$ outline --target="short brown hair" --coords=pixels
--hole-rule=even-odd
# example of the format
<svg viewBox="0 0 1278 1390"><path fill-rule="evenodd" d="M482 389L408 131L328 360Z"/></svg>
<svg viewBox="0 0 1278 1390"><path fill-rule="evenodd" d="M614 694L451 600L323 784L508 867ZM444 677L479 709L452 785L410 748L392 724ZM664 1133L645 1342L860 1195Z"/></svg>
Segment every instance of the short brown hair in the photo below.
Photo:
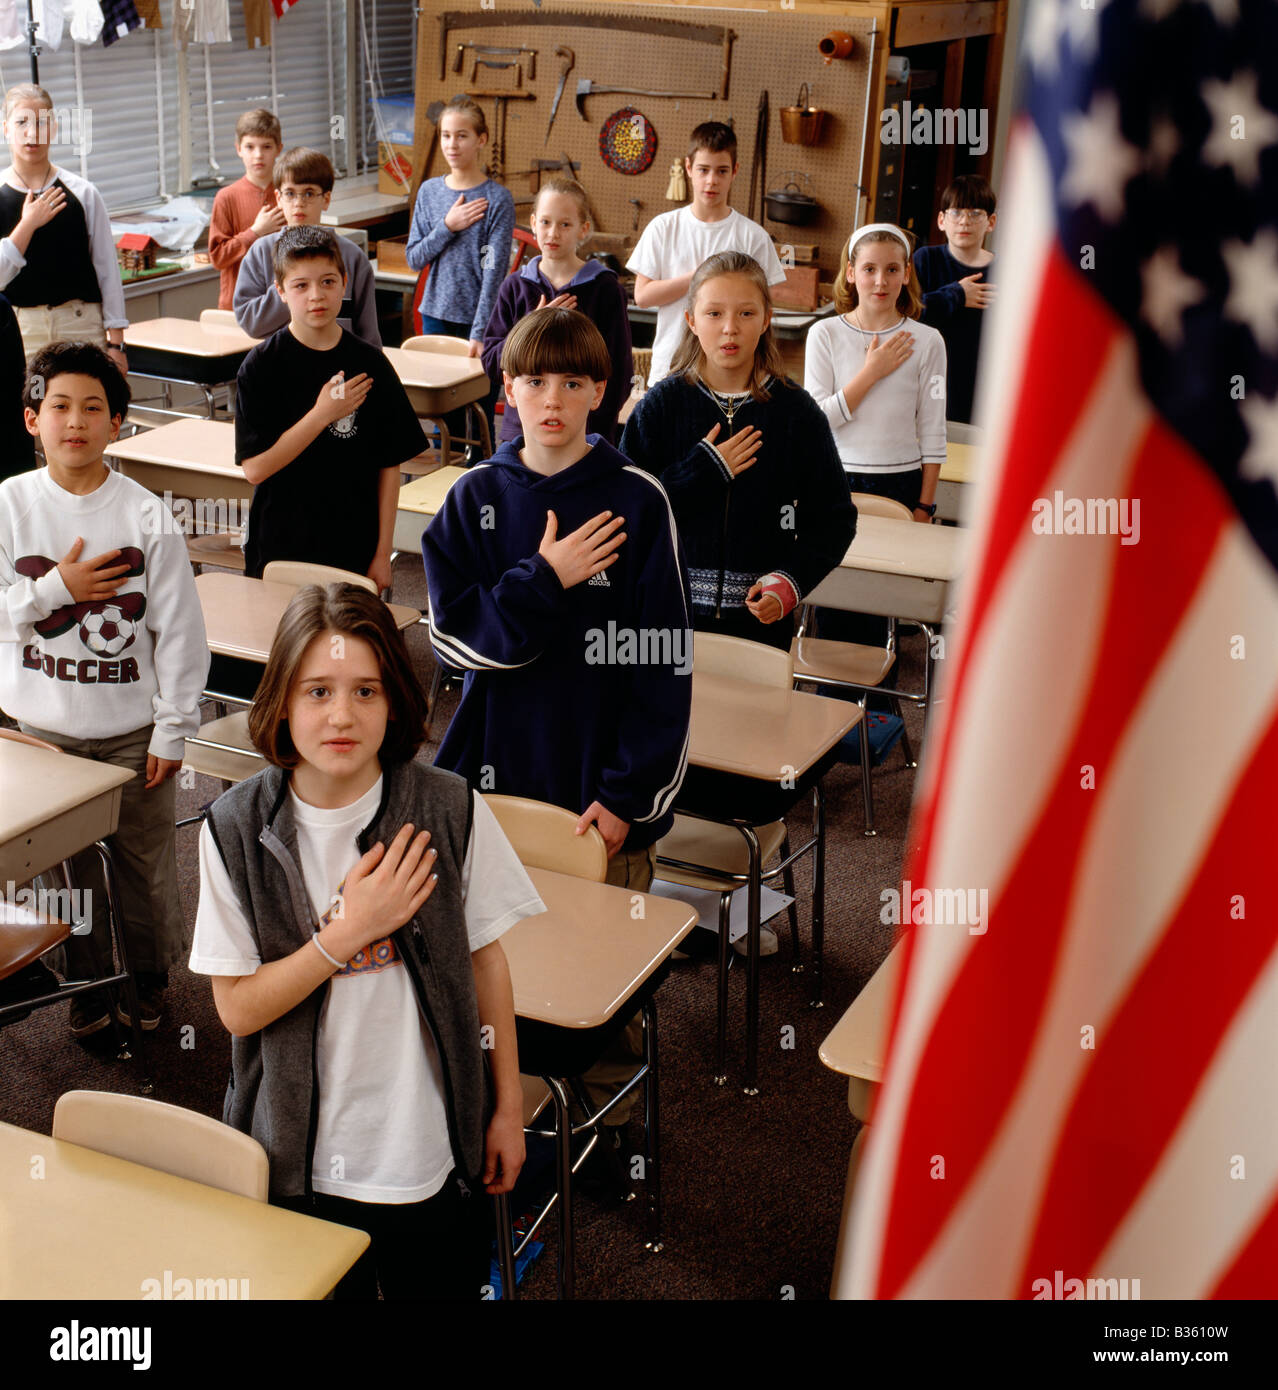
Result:
<svg viewBox="0 0 1278 1390"><path fill-rule="evenodd" d="M87 376L96 380L102 388L111 418L124 418L132 395L126 379L104 350L96 344L80 341L61 341L50 344L37 353L28 367L22 393L23 405L38 415L56 377L66 374Z"/></svg>
<svg viewBox="0 0 1278 1390"><path fill-rule="evenodd" d="M908 242L903 243L902 238L886 232L871 232L856 242L856 251L866 244L889 243L901 246L906 268L906 276L896 302L896 309L905 317L919 319L922 309L922 295L916 272L908 248ZM850 284L847 277L849 263L848 246L846 241L841 252L839 269L834 286L834 301L836 312L842 314L854 311L860 300L854 284Z"/></svg>
<svg viewBox="0 0 1278 1390"><path fill-rule="evenodd" d="M321 152L304 147L293 147L278 156L273 169L273 184L277 190L287 182L316 185L325 193L331 193L335 179L334 167L328 157Z"/></svg>
<svg viewBox="0 0 1278 1390"><path fill-rule="evenodd" d="M945 189L940 200L940 211L968 209L985 212L988 216L996 212L997 199L992 185L982 176L969 174L956 177Z"/></svg>
<svg viewBox="0 0 1278 1390"><path fill-rule="evenodd" d="M306 650L315 637L330 632L367 641L377 659L391 714L378 755L383 765L410 762L424 741L428 700L412 668L407 649L385 603L375 595L353 584L336 583L323 587L313 585L302 588L292 598L280 622L257 694L248 716L249 735L255 747L269 763L294 770L302 761L290 736L287 720L288 700Z"/></svg>
<svg viewBox="0 0 1278 1390"><path fill-rule="evenodd" d="M240 115L235 124L235 140L237 149L242 140L249 135L271 140L277 145L282 146L282 131L280 121L272 112L265 108L255 108Z"/></svg>
<svg viewBox="0 0 1278 1390"><path fill-rule="evenodd" d="M444 116L450 113L461 113L469 119L478 135L485 136L489 133L483 109L471 98L464 95L456 95L448 102L440 113L437 129Z"/></svg>
<svg viewBox="0 0 1278 1390"><path fill-rule="evenodd" d="M734 166L738 164L738 146L735 134L731 127L721 122L707 121L694 128L689 137L687 159L692 160L700 149L712 153L728 153Z"/></svg>
<svg viewBox="0 0 1278 1390"><path fill-rule="evenodd" d="M276 282L281 285L291 265L300 260L325 259L331 260L345 282L346 269L337 235L329 228L311 225L284 228L273 247L273 263Z"/></svg>
<svg viewBox="0 0 1278 1390"><path fill-rule="evenodd" d="M589 198L584 188L576 179L564 176L555 176L544 181L538 190L533 202L533 214L535 215L542 196L551 193L571 197L576 203L581 220L586 223L590 222Z"/></svg>
<svg viewBox="0 0 1278 1390"><path fill-rule="evenodd" d="M505 341L501 357L501 370L512 377L558 374L583 376L595 381L607 381L611 375L612 365L606 344L599 330L590 318L575 310L546 307L528 314L518 322Z"/></svg>
<svg viewBox="0 0 1278 1390"><path fill-rule="evenodd" d="M729 251L711 256L698 267L691 280L687 297L688 310L695 317L696 301L703 286L711 279L727 275L740 275L750 280L759 293L766 313L771 311L769 288L766 273L756 260L743 252ZM766 383L770 377L785 383L785 373L769 322L757 341L749 387L752 398L761 402L771 398ZM699 382L703 351L700 341L685 320L682 337L672 357L670 375L682 375L691 385Z"/></svg>

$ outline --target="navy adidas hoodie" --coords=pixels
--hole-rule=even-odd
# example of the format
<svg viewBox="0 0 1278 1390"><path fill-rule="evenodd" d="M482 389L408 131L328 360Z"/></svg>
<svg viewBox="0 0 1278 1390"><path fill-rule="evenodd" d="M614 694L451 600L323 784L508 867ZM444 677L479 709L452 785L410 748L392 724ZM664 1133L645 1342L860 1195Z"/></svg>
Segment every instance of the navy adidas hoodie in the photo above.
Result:
<svg viewBox="0 0 1278 1390"><path fill-rule="evenodd" d="M422 537L432 643L438 659L466 672L463 696L437 757L437 765L459 772L479 790L537 798L581 814L595 799L632 826L623 848L630 851L651 845L669 829L686 764L691 700L692 637L675 519L662 485L597 436L587 435L592 450L570 468L547 478L526 467L519 457L522 436L458 479ZM538 550L552 509L560 539L606 509L626 519L617 561L590 580L566 590Z"/></svg>
<svg viewBox="0 0 1278 1390"><path fill-rule="evenodd" d="M534 311L542 295L548 304L559 294L573 294L577 299L577 310L592 320L603 336L613 368L601 404L588 416L587 431L615 444L619 436L618 415L632 390L633 366L631 338L626 297L615 273L597 261L589 260L567 285L557 290L540 271L541 256L536 256L517 273L504 278L485 332L482 361L496 389L502 386L501 356L508 334L523 317ZM513 441L524 432L513 403L506 401L502 418L500 443Z"/></svg>

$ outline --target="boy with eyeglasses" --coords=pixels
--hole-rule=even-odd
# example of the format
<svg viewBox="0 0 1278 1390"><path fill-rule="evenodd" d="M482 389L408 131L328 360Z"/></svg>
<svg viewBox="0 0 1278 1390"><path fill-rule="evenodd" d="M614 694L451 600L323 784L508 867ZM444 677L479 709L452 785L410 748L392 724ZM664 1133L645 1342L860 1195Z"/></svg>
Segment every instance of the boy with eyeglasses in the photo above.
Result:
<svg viewBox="0 0 1278 1390"><path fill-rule="evenodd" d="M232 305L240 328L253 337L264 339L290 323L289 310L276 291L275 246L281 231L260 237L249 249L241 263ZM283 153L274 164L273 181L287 227L318 226L330 202L335 176L331 161L321 152L297 146ZM367 256L348 238L337 237L345 269L345 291L336 324L375 347L382 347L376 311L374 276Z"/></svg>
<svg viewBox="0 0 1278 1390"><path fill-rule="evenodd" d="M987 180L977 175L962 175L949 184L942 195L938 224L946 238L946 244L921 247L914 253L913 262L923 293L922 322L938 329L945 341L947 356L947 420L967 423L971 421L984 308L993 303L997 290L993 282L994 254L984 247L984 239L996 225L996 195Z"/></svg>

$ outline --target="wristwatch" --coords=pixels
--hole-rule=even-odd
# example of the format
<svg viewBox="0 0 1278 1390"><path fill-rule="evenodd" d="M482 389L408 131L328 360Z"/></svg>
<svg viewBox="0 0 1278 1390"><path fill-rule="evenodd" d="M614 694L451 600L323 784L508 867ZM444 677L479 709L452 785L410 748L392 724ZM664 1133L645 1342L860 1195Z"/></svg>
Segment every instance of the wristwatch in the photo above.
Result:
<svg viewBox="0 0 1278 1390"><path fill-rule="evenodd" d="M914 510L924 510L929 517L934 517L936 512L937 508L935 503L927 504L920 502L915 504Z"/></svg>

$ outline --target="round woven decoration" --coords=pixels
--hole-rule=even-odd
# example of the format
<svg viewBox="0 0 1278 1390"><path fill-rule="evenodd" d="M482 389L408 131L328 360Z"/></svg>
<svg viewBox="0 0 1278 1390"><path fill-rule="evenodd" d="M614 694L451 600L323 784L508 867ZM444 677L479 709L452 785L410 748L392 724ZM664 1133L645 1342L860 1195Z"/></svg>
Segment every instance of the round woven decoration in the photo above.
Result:
<svg viewBox="0 0 1278 1390"><path fill-rule="evenodd" d="M657 141L655 129L649 120L635 108L622 108L611 115L604 124L599 135L600 154L605 164L616 171L628 174L642 173L651 165L655 156Z"/></svg>

